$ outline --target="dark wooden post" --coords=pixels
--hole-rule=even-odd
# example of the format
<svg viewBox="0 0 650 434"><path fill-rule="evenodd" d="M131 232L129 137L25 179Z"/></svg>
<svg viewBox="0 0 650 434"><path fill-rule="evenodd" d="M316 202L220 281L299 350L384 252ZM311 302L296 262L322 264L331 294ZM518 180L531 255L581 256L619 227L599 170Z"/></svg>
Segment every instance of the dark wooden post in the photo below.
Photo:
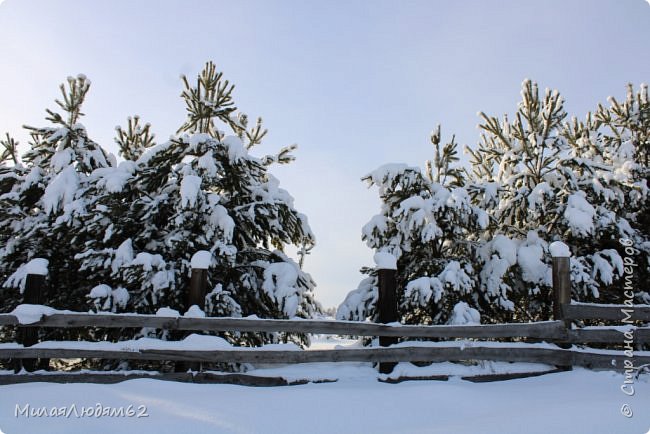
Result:
<svg viewBox="0 0 650 434"><path fill-rule="evenodd" d="M379 254L374 256L378 267L378 300L377 304L378 312L378 319L380 323L389 323L398 321L397 302L396 288L397 289L395 258L391 255L385 254ZM391 373L397 363L393 362L379 362L379 372L383 374ZM380 346L389 346L398 342L397 337L393 337L379 336L379 342ZM377 255L388 255L382 258Z"/></svg>
<svg viewBox="0 0 650 434"><path fill-rule="evenodd" d="M196 305L203 310L205 307L205 299L207 288L207 269L192 268L191 275L190 286L188 296L188 307Z"/></svg>
<svg viewBox="0 0 650 434"><path fill-rule="evenodd" d="M207 293L207 273L212 253L208 251L198 251L193 256L191 262L191 273L190 284L187 297L187 309L196 304L201 310L205 310L205 297ZM178 372L184 372L188 370L197 371L202 371L202 362L177 362L175 369Z"/></svg>
<svg viewBox="0 0 650 434"><path fill-rule="evenodd" d="M25 287L23 295L23 304L43 304L43 293L46 275L38 274L27 274L25 282ZM38 342L38 328L34 327L18 327L17 342L26 347L30 347ZM15 372L19 372L23 368L27 371L31 372L36 370L38 363L38 359L18 359L15 364L14 368Z"/></svg>
<svg viewBox="0 0 650 434"><path fill-rule="evenodd" d="M564 313L563 306L570 304L571 298L570 263L570 251L567 245L559 241L551 244L552 264L553 300L553 316L555 320L563 322L564 326L568 330L571 326L571 321L566 319ZM565 342L558 342L557 345L562 348L570 348L572 344ZM559 366L565 370L571 370L573 366Z"/></svg>
<svg viewBox="0 0 650 434"><path fill-rule="evenodd" d="M552 261L553 298L553 315L555 320L564 321L565 327L570 328L570 321L565 319L562 307L570 303L571 297L570 266L570 257L553 256Z"/></svg>

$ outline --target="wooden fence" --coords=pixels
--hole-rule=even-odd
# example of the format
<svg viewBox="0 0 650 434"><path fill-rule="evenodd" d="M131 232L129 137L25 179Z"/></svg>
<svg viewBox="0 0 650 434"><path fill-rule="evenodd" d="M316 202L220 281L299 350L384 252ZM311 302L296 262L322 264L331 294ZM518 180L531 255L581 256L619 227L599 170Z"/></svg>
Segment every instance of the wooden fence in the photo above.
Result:
<svg viewBox="0 0 650 434"><path fill-rule="evenodd" d="M567 368L579 366L595 369L613 369L623 371L631 365L637 367L650 364L650 352L638 351L640 345L650 343L650 327L629 325L633 321L650 323L650 306L571 304L569 296L568 258L553 258L554 310L555 321L483 325L439 325L425 326L396 324L395 293L395 270L379 270L379 302L380 323L324 320L275 320L271 319L166 317L151 315L125 314L59 313L42 316L38 322L22 325L17 315L0 313L0 326L20 326L23 345L0 344L0 359L26 359L25 367L34 367L29 361L40 358L98 358L105 359L194 362L231 363L378 362L381 373L389 373L395 363L408 361L431 362L478 360L542 363ZM380 347L289 351L260 348L239 348L192 350L182 348L148 349L122 349L117 342L113 348L92 348L91 342L83 348L62 342L42 342L34 347L37 327L50 328L97 327L113 328L144 327L167 330L186 330L220 332L232 331L273 333L277 332L380 337ZM0 383L28 381L26 377L43 381L64 381L65 375L1 375ZM571 322L579 319L604 319L618 322L620 326L571 328ZM206 373L201 375L214 381L247 384L242 375L216 376ZM42 283L42 278L29 275L25 300L39 300L30 294ZM608 350L572 347L571 344L587 345L591 343L613 344L623 350ZM205 277L193 278L193 285L199 285L189 292L198 303L205 297L200 281ZM99 376L106 383L128 378L121 375L94 374L83 378L91 382ZM407 341L395 345L397 338L444 339L465 339L439 342ZM164 378L177 380L187 378L187 374L170 374ZM499 340L517 338L527 342L495 342ZM266 378L263 385L280 384Z"/></svg>

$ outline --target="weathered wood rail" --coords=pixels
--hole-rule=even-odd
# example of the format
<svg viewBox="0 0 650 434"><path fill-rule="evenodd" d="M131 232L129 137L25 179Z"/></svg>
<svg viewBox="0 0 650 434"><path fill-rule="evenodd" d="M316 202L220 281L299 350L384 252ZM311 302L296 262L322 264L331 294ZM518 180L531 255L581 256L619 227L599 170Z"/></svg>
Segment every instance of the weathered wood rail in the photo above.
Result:
<svg viewBox="0 0 650 434"><path fill-rule="evenodd" d="M95 358L125 360L143 360L227 363L283 363L348 362L383 362L422 361L433 362L479 360L540 363L552 365L571 366L580 366L596 369L622 369L626 357L623 352L611 352L525 346L483 346L479 344L469 347L461 345L384 347L297 351L253 349L203 350L163 349L121 350L65 348L41 348L37 347L0 349L0 356L4 358L26 359L37 358ZM634 356L635 364L642 365L650 363L650 352L643 352Z"/></svg>
<svg viewBox="0 0 650 434"><path fill-rule="evenodd" d="M483 339L525 338L572 343L623 343L623 330L633 330L634 343L650 343L650 327L566 329L562 321L473 325L397 325L347 321L319 320L305 320L299 319L287 320L210 317L206 318L164 317L152 315L120 314L62 313L43 316L40 321L28 324L20 324L18 317L12 314L0 314L0 326L13 325L28 328L40 327L47 328L99 327L106 328L140 328L144 327L168 330L201 331L220 332L231 331L271 333L275 332L364 336L378 336L433 339L448 339L452 338ZM592 315L592 306L576 305L572 312L579 312L585 307L585 313L575 315L581 318ZM602 312L611 312L606 316L612 318L619 306L607 306ZM650 313L641 312L634 317L644 321L650 321Z"/></svg>
<svg viewBox="0 0 650 434"><path fill-rule="evenodd" d="M560 321L478 325L434 325L430 326L381 324L365 322L322 320L307 320L297 319L289 320L210 317L210 318L165 317L151 315L70 313L59 313L42 317L40 321L29 324L20 324L19 318L11 314L0 314L0 325L18 325L26 327L70 328L74 327L137 328L145 327L169 330L195 330L216 332L225 331L260 332L276 332L368 336L412 337L419 338L494 338L525 337L543 339L563 339L567 337L566 331Z"/></svg>
<svg viewBox="0 0 650 434"><path fill-rule="evenodd" d="M100 372L92 373L88 372L78 373L56 373L52 372L45 374L32 374L26 375L0 374L0 385L27 383L37 381L46 381L52 383L85 383L114 384L133 379L153 379L165 381L205 384L226 384L261 387L269 387L306 384L310 382L321 383L335 381L325 379L313 381L302 379L289 380L278 377L268 377L236 373L185 372L180 373L160 373L156 372L146 373L108 373ZM485 381L484 376L472 376L465 378L469 381L479 382Z"/></svg>
<svg viewBox="0 0 650 434"><path fill-rule="evenodd" d="M566 304L561 306L563 316L567 319L571 320L594 319L617 321L621 322L625 320L636 321L650 322L650 305L607 305L580 303Z"/></svg>

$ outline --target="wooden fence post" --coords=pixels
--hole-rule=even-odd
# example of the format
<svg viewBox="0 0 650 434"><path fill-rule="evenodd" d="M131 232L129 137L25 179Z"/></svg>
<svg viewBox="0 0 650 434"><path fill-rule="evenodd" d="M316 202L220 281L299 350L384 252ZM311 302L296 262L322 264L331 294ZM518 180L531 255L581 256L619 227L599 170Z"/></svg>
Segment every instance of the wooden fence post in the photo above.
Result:
<svg viewBox="0 0 650 434"><path fill-rule="evenodd" d="M571 254L568 246L560 241L552 242L550 246L552 258L553 307L553 314L554 320L562 321L566 330L571 329L571 321L565 318L563 306L570 304L571 298L570 263L570 258ZM560 342L556 344L561 348L570 348L572 344ZM560 366L565 370L571 370L572 366Z"/></svg>
<svg viewBox="0 0 650 434"><path fill-rule="evenodd" d="M212 255L210 251L197 251L193 256L191 260L191 276L187 299L187 304L188 310L192 305L197 305L201 310L205 310L205 297L207 293L207 273L210 263ZM179 362L176 366L176 372L184 372L188 370L197 371L202 371L202 363L198 362Z"/></svg>
<svg viewBox="0 0 650 434"><path fill-rule="evenodd" d="M207 269L192 268L189 292L188 297L188 307L196 305L203 310L205 307L205 298L207 291Z"/></svg>
<svg viewBox="0 0 650 434"><path fill-rule="evenodd" d="M570 328L570 321L565 319L562 307L565 305L570 304L571 296L570 265L570 250L563 242L555 242L551 244L552 264L553 298L553 315L555 320L559 320L564 322L566 328Z"/></svg>
<svg viewBox="0 0 650 434"><path fill-rule="evenodd" d="M389 323L398 321L397 302L397 297L396 293L397 285L396 276L397 272L396 261L395 257L386 253L376 253L375 260L378 270L378 299L377 303L378 315L378 319L380 323ZM391 373L396 364L395 362L379 362L379 372L383 374ZM390 337L382 336L378 338L380 346L389 346L398 342L397 337Z"/></svg>
<svg viewBox="0 0 650 434"><path fill-rule="evenodd" d="M207 293L207 271L210 265L212 253L208 251L202 250L196 252L191 259L191 276L190 285L187 302L188 302L188 308L194 305L196 305L203 310L205 307L205 297Z"/></svg>
<svg viewBox="0 0 650 434"><path fill-rule="evenodd" d="M43 291L44 293L45 280L47 273L47 268L41 269L29 266L32 262L28 263L28 273L25 279L25 286L23 294L23 304L42 304L44 300ZM39 329L35 327L18 327L17 336L17 342L26 347L32 346L38 342L38 333ZM14 366L14 371L19 372L23 367L27 372L32 372L36 370L38 363L38 359L24 359L17 360Z"/></svg>

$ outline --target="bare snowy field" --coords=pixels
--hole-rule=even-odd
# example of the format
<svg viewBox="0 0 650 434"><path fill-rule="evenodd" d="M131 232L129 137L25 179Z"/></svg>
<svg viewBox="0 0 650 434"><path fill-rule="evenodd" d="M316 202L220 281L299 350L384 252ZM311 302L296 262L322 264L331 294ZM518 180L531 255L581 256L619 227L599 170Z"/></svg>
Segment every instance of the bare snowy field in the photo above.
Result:
<svg viewBox="0 0 650 434"><path fill-rule="evenodd" d="M154 380L132 380L113 385L36 383L0 386L0 431L7 434L22 433L209 433L551 433L643 433L650 431L650 381L646 375L634 381L635 395L630 397L622 393L623 375L610 372L594 372L582 369L532 378L489 383L471 383L454 376L448 381L415 381L392 384L378 382L376 372L368 364L339 364L335 366L293 366L296 377L330 369L339 378L338 382L279 387L257 388L243 386L177 383ZM81 416L83 406L97 408L97 404L107 411L132 406L136 413L133 417ZM26 417L29 412L43 408L49 412L54 407L71 412L69 417ZM621 413L622 404L629 404L634 415L627 419ZM147 417L137 417L141 412Z"/></svg>

